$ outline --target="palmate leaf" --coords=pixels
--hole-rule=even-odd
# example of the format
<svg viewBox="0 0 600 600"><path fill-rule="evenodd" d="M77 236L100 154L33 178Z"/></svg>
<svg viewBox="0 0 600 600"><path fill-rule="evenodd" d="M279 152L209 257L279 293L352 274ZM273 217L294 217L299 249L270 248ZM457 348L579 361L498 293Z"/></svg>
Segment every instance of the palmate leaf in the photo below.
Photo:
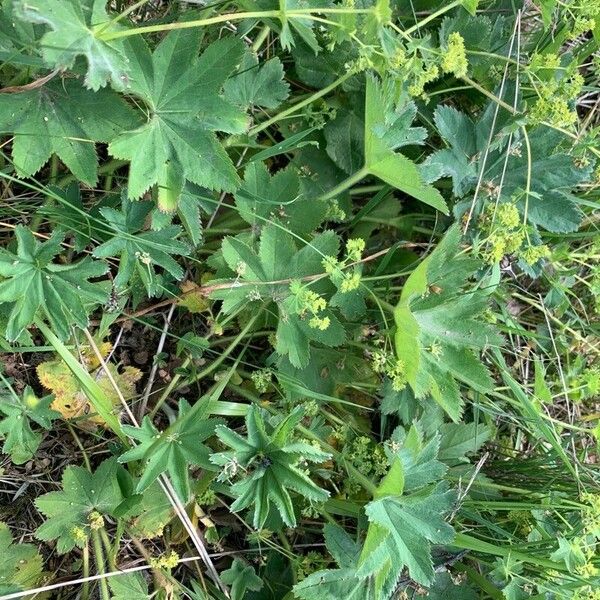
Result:
<svg viewBox="0 0 600 600"><path fill-rule="evenodd" d="M141 573L125 573L117 576L108 578L108 585L112 594L110 600L147 600L151 597L148 590L148 584Z"/></svg>
<svg viewBox="0 0 600 600"><path fill-rule="evenodd" d="M447 490L445 483L440 483L433 487L427 487L408 495L404 494L404 469L401 459L396 459L389 471L380 484L374 499L364 508L370 522L360 559L357 573L359 577L375 577L379 589L398 579L404 567L408 568L409 577L423 585L429 585L435 576L431 554L431 544L450 544L454 538L454 529L444 520L444 515L451 510L455 497L455 493Z"/></svg>
<svg viewBox="0 0 600 600"><path fill-rule="evenodd" d="M317 571L309 576L293 587L294 596L303 600L381 600L382 596L378 592L375 585L375 579L371 577L359 578L356 573L356 564L361 554L361 546L352 539L341 527L328 523L324 528L324 535L327 548L338 564L339 568Z"/></svg>
<svg viewBox="0 0 600 600"><path fill-rule="evenodd" d="M243 437L225 426L218 426L216 432L221 442L233 450L211 455L211 462L224 468L221 474L221 479L227 479L232 465L241 466L245 472L244 477L231 486L231 491L236 498L230 509L236 512L253 506L253 526L258 529L264 526L272 505L277 510L284 523L291 527L296 527L296 517L290 491L297 493L309 500L317 502L327 500L329 493L316 485L298 464L300 460L315 462L323 462L331 456L304 442L294 441L291 436L305 413L300 406L295 409L275 427L270 427L266 422L260 410L251 405L246 418L247 438Z"/></svg>
<svg viewBox="0 0 600 600"><path fill-rule="evenodd" d="M53 80L36 89L16 94L0 94L0 134L13 134L12 158L17 174L22 177L29 177L38 172L53 154L57 155L77 178L91 186L97 183L97 159L94 142L108 142L125 127L130 127L137 119L135 112L130 108L111 90L101 90L95 93L85 89L78 81L71 79Z"/></svg>
<svg viewBox="0 0 600 600"><path fill-rule="evenodd" d="M109 516L124 499L119 480L128 476L126 471L117 463L116 459L105 460L93 474L81 467L71 465L64 470L62 481L62 490L45 494L37 498L35 502L36 507L47 519L36 531L36 537L43 541L57 540L57 551L62 554L71 550L77 545L81 546L90 531L89 516L93 512Z"/></svg>
<svg viewBox="0 0 600 600"><path fill-rule="evenodd" d="M530 224L555 232L569 232L578 229L582 214L577 205L577 198L571 194L573 189L590 178L593 171L593 162L581 166L570 154L563 135L544 126L537 127L528 132L531 157L531 165L522 131L513 132L511 146L507 146L511 128L503 128L508 119L506 111L501 110L495 122L495 134L488 154L482 179L485 189L493 190L501 202L515 198L522 214L526 215ZM493 124L496 105L491 103L477 122L452 107L440 106L436 108L434 119L440 135L447 143L449 147L434 152L422 165L422 173L430 183L442 177L452 177L453 191L459 197L465 196L475 188L488 142L490 128ZM471 201L457 205L457 214L467 210ZM480 194L478 211L488 199L486 194ZM529 172L530 194L526 193Z"/></svg>
<svg viewBox="0 0 600 600"><path fill-rule="evenodd" d="M386 120L390 108L385 89L386 83L381 83L371 76L367 76L366 81L364 167L368 172L396 188L448 215L448 209L444 200L438 190L424 182L416 164L405 156L394 151L394 149L410 143L422 142L422 131L409 129L411 112L397 115L392 127Z"/></svg>
<svg viewBox="0 0 600 600"><path fill-rule="evenodd" d="M235 203L241 217L257 230L272 221L276 221L290 231L300 234L309 234L324 220L328 204L301 191L301 179L293 166L283 169L271 176L263 162L255 161L246 167L243 183L235 194Z"/></svg>
<svg viewBox="0 0 600 600"><path fill-rule="evenodd" d="M15 12L18 17L30 23L46 25L52 30L44 35L40 41L43 57L46 63L53 68L63 70L72 68L80 55L86 58L88 70L84 80L86 87L96 91L108 82L118 91L127 87L129 66L122 44L117 41L102 41L100 34L109 33L122 28L118 23L114 23L106 11L107 0L18 0L15 3Z"/></svg>
<svg viewBox="0 0 600 600"><path fill-rule="evenodd" d="M5 249L0 249L0 277L4 278L0 283L0 303L10 303L12 307L6 329L6 338L13 342L32 323L39 313L46 318L58 336L65 340L70 334L70 326L75 325L84 328L88 325L88 304L103 304L108 297L100 284L88 282L89 279L103 275L107 270L107 264L87 258L71 264L57 264L50 262L61 250L62 234L56 234L42 244L36 241L31 231L22 226L17 226L15 233L17 240L17 250L16 255Z"/></svg>
<svg viewBox="0 0 600 600"><path fill-rule="evenodd" d="M485 367L474 354L475 349L480 351L489 345L499 345L503 340L491 326L483 321L482 314L487 306L487 291L465 289L468 281L479 267L479 261L459 255L460 230L455 224L448 232L431 255L424 260L410 276L406 282L394 314L397 327L395 342L397 356L404 364L407 380L418 399L430 394L455 422L459 419L462 411L462 400L456 379L482 392L493 390L493 383Z"/></svg>
<svg viewBox="0 0 600 600"><path fill-rule="evenodd" d="M230 587L231 600L243 600L247 591L260 591L264 585L262 579L256 575L254 567L237 558L235 558L230 568L221 573L221 578L224 583Z"/></svg>
<svg viewBox="0 0 600 600"><path fill-rule="evenodd" d="M249 50L245 51L238 73L231 76L224 84L224 96L231 103L245 109L255 106L272 109L276 108L289 96L289 86L284 80L284 70L281 61L276 57L264 62L259 68L259 62L256 54Z"/></svg>
<svg viewBox="0 0 600 600"><path fill-rule="evenodd" d="M117 289L123 289L136 274L143 283L149 296L154 296L160 292L155 268L160 267L177 279L181 279L184 273L182 268L172 256L188 255L189 248L186 244L176 239L183 232L178 225L169 225L157 231L144 231L146 219L155 204L148 201L131 201L123 194L121 211L107 207L101 208L100 212L109 227L114 233L113 237L95 248L93 252L94 256L104 258L120 256L118 275L113 279Z"/></svg>
<svg viewBox="0 0 600 600"><path fill-rule="evenodd" d="M190 497L190 487L188 469L189 465L196 465L206 469L215 470L209 459L209 448L201 443L213 435L216 427L222 422L218 419L207 419L203 413L182 399L179 403L178 419L163 432L159 432L150 419L145 417L140 428L129 426L122 427L126 434L140 443L120 456L119 461L123 463L134 461L144 461L142 474L136 488L138 494L147 488L163 473L168 474L180 500L185 503Z"/></svg>
<svg viewBox="0 0 600 600"><path fill-rule="evenodd" d="M46 396L39 399L28 385L20 398L0 398L0 413L5 416L0 422L0 435L4 437L3 452L10 455L13 464L22 464L33 458L42 439L42 432L34 431L31 426L32 422L44 429L49 429L53 420L60 415L49 407L53 400L53 396Z"/></svg>
<svg viewBox="0 0 600 600"><path fill-rule="evenodd" d="M148 108L147 121L141 127L124 132L111 142L108 150L113 156L131 161L128 188L129 198L139 198L151 185L158 184L159 208L164 211L174 211L185 180L210 189L233 191L239 182L235 167L213 132L241 133L246 129L247 119L244 113L224 99L219 93L225 81L241 60L244 48L240 40L230 37L214 42L197 58L200 32L196 29L170 32L152 54L143 40L138 37L127 45L131 71L131 92L145 102Z"/></svg>
<svg viewBox="0 0 600 600"><path fill-rule="evenodd" d="M13 543L11 532L5 523L0 522L0 594L4 595L34 588L39 582L42 576L43 559L34 544L21 544Z"/></svg>
<svg viewBox="0 0 600 600"><path fill-rule="evenodd" d="M223 312L229 312L251 301L264 303L266 299L276 302L279 314L276 336L276 351L282 355L287 355L294 366L301 368L308 364L310 357L310 344L314 342L328 346L338 346L345 340L345 330L330 308L325 308L319 315L329 319L329 326L323 330L310 327L308 318L300 315L296 309L295 300L290 291L290 282L323 272L322 260L326 256L338 256L339 237L330 230L317 235L299 251L296 246L295 240L280 224L270 224L262 229L258 253L239 238L225 238L222 245L223 256L230 269L238 274L241 285L213 292L212 297L223 300Z"/></svg>

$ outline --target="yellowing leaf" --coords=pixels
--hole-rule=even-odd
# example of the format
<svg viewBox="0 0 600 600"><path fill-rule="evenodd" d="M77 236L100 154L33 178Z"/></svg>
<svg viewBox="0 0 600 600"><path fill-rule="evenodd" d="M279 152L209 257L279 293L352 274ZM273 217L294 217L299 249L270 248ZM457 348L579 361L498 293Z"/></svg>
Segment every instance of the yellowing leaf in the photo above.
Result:
<svg viewBox="0 0 600 600"><path fill-rule="evenodd" d="M106 426L105 420L95 412L84 390L67 365L61 360L51 360L40 364L37 368L38 379L43 386L54 394L55 398L51 405L52 409L58 412L66 419L81 419L83 426L92 429L97 425ZM119 410L120 400L105 370L99 366L99 362L95 355L91 357L91 351L83 350L82 354L85 365L92 376L116 409ZM128 366L120 371L114 365L109 364L108 369L119 388L121 393L127 401L136 395L135 383L140 379L142 374L140 370L134 367ZM109 343L104 343L99 346L101 354L107 355L111 347Z"/></svg>
<svg viewBox="0 0 600 600"><path fill-rule="evenodd" d="M203 293L200 286L189 280L185 280L180 286L182 293L182 295L178 301L179 305L184 307L192 313L201 313L208 309L209 303Z"/></svg>

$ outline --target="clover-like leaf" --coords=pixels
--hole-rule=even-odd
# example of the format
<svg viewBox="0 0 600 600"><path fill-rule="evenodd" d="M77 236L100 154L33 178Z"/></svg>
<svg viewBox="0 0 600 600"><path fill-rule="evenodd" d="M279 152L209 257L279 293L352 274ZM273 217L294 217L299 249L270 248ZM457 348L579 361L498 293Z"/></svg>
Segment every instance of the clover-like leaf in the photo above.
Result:
<svg viewBox="0 0 600 600"><path fill-rule="evenodd" d="M329 231L317 235L299 251L296 246L295 238L276 222L262 229L258 253L240 238L226 238L222 245L223 256L230 269L238 274L239 285L213 292L212 297L223 300L223 310L228 313L249 301L263 302L271 300L276 303L280 315L276 335L276 349L279 354L287 355L294 366L301 368L307 365L310 357L310 342L331 346L341 345L345 338L344 328L333 312L311 287L302 283L302 279L323 273L323 259L327 256L337 256L339 240L337 235Z"/></svg>
<svg viewBox="0 0 600 600"><path fill-rule="evenodd" d="M34 588L41 581L43 560L34 544L14 543L10 530L5 523L0 522L0 594L5 595Z"/></svg>
<svg viewBox="0 0 600 600"><path fill-rule="evenodd" d="M260 591L264 584L261 578L257 576L253 567L239 559L235 558L230 568L221 573L221 578L224 583L230 586L230 592L232 600L243 600L247 591Z"/></svg>
<svg viewBox="0 0 600 600"><path fill-rule="evenodd" d="M401 574L403 567L407 567L411 578L422 585L429 585L435 576L431 554L431 544L448 544L454 539L454 530L443 518L451 510L456 493L447 490L445 483L439 483L432 489L427 487L410 494L404 494L404 469L401 459L396 459L389 471L380 484L374 498L365 508L370 524L359 561L358 576L363 577L375 576L383 582L390 576L395 580Z"/></svg>
<svg viewBox="0 0 600 600"><path fill-rule="evenodd" d="M385 88L373 77L367 76L365 112L365 144L364 149L365 161L364 170L409 195L448 215L448 209L446 203L439 191L424 181L415 163L403 155L394 151L394 149L410 143L420 143L423 139L423 132L417 129L412 130L408 127L412 109L397 115L393 126L386 122L387 111Z"/></svg>
<svg viewBox="0 0 600 600"><path fill-rule="evenodd" d="M287 97L289 93L289 86L284 80L284 70L281 61L276 57L265 62L260 66L256 55L248 49L244 55L239 68L239 72L231 76L224 84L224 95L228 101L245 109L255 106L273 109L278 107Z"/></svg>
<svg viewBox="0 0 600 600"><path fill-rule="evenodd" d="M456 225L450 229L431 255L421 262L405 283L400 299L394 313L397 327L395 342L397 356L403 363L407 380L418 399L430 394L455 422L460 418L463 404L456 379L482 392L493 390L493 383L484 365L476 357L473 351L480 351L489 345L500 345L502 340L493 327L481 318L488 304L488 296L486 292L465 286L479 267L479 261L459 254L460 231Z"/></svg>
<svg viewBox="0 0 600 600"><path fill-rule="evenodd" d="M56 154L77 178L91 186L97 183L97 159L94 142L108 142L125 127L136 121L136 114L112 91L108 89L91 92L75 80L65 79L52 81L40 87L17 94L0 94L0 134L13 135L12 158L17 174L21 177L31 177L44 166L52 154Z"/></svg>

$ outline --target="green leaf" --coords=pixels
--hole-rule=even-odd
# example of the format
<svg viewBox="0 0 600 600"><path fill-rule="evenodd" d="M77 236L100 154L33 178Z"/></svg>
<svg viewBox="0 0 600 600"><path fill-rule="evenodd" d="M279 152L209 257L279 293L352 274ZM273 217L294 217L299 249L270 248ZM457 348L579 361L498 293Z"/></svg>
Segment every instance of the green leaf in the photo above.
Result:
<svg viewBox="0 0 600 600"><path fill-rule="evenodd" d="M127 88L129 65L122 46L118 41L102 41L100 33L109 33L123 28L113 22L105 9L106 0L88 0L84 2L77 0L16 0L15 11L18 17L28 22L47 26L52 30L41 38L40 43L44 60L51 68L63 70L71 69L79 56L85 57L88 67L84 82L86 87L96 91L108 82L118 91Z"/></svg>
<svg viewBox="0 0 600 600"><path fill-rule="evenodd" d="M101 208L100 212L108 227L114 234L112 238L95 248L92 255L103 258L120 257L118 273L113 282L117 289L124 289L136 274L143 283L149 296L157 295L162 290L158 284L156 268L160 267L177 279L181 279L184 273L182 268L172 255L188 255L190 249L186 244L176 239L183 232L179 226L169 225L157 231L145 231L146 218L154 206L153 202L143 201L130 201L123 193L121 211L107 207Z"/></svg>
<svg viewBox="0 0 600 600"><path fill-rule="evenodd" d="M224 97L233 104L245 109L256 106L273 109L278 107L289 96L289 86L284 80L284 70L281 61L276 57L264 62L259 68L259 62L255 53L250 50L245 51L238 73L231 76L224 84Z"/></svg>
<svg viewBox="0 0 600 600"><path fill-rule="evenodd" d="M479 0L461 0L461 4L465 10L469 12L470 15L475 16L479 2Z"/></svg>
<svg viewBox="0 0 600 600"><path fill-rule="evenodd" d="M42 439L42 432L34 431L31 426L32 422L45 429L50 429L53 420L60 415L49 408L53 400L53 396L46 396L38 399L32 390L28 385L20 398L14 397L0 398L0 412L6 417L0 421L0 435L4 436L3 452L10 455L13 464L22 464L33 458Z"/></svg>
<svg viewBox="0 0 600 600"><path fill-rule="evenodd" d="M584 551L584 542L578 538L571 541L560 535L558 539L559 546L557 550L550 555L550 559L558 562L563 561L570 573L577 574L577 568L585 565L587 561Z"/></svg>
<svg viewBox="0 0 600 600"><path fill-rule="evenodd" d="M238 285L213 292L211 297L223 300L222 311L229 313L250 301L261 302L271 300L276 303L280 315L276 335L276 349L279 354L288 356L294 366L301 368L307 365L310 357L310 343L314 342L328 346L339 346L345 339L344 327L328 307L318 311L318 317L328 320L328 326L323 329L310 326L310 315L299 305L297 297L291 292L292 281L323 273L322 261L325 256L338 256L339 237L330 231L319 234L298 251L294 239L280 224L272 223L262 229L258 254L247 244L239 238L225 238L222 245L223 257L229 267L237 276Z"/></svg>
<svg viewBox="0 0 600 600"><path fill-rule="evenodd" d="M107 300L107 295L99 284L89 282L88 280L102 275L108 270L104 263L87 258L71 264L57 264L50 261L60 253L63 235L55 234L47 241L40 243L36 240L30 230L22 226L17 226L15 233L17 240L17 254L0 248L0 276L4 278L0 283L0 303L9 303L12 307L6 330L6 336L9 341L14 341L34 320L39 312L45 317L59 337L65 339L71 335L70 326L74 324L84 329L88 324L89 305L102 304Z"/></svg>
<svg viewBox="0 0 600 600"><path fill-rule="evenodd" d="M128 198L139 198L151 186L157 184L159 189L159 209L166 211L175 211L175 200L180 196L185 180L210 189L233 191L239 182L235 167L213 132L242 133L247 127L247 117L219 94L221 88L242 57L243 43L235 38L224 38L211 44L198 59L199 32L196 28L170 32L152 54L141 38L128 43L132 79L131 91L148 105L147 120L141 127L124 132L111 142L108 150L113 156L131 161L128 188Z"/></svg>
<svg viewBox="0 0 600 600"><path fill-rule="evenodd" d="M247 590L254 591L260 591L264 585L262 579L256 575L254 567L249 565L240 559L235 558L230 568L221 573L221 580L230 587L231 600L243 600Z"/></svg>
<svg viewBox="0 0 600 600"><path fill-rule="evenodd" d="M0 522L0 594L4 595L35 588L39 584L42 577L43 558L33 544L23 544L13 543L10 530L5 523Z"/></svg>
<svg viewBox="0 0 600 600"><path fill-rule="evenodd" d="M102 516L109 515L124 499L119 482L120 477L127 477L125 470L117 463L116 459L111 458L103 462L93 474L81 467L71 465L64 470L62 481L62 490L44 494L36 499L35 506L47 519L36 531L36 537L43 541L57 540L57 550L61 555L71 550L77 545L82 547L91 531L90 515L94 521L94 512Z"/></svg>
<svg viewBox="0 0 600 600"><path fill-rule="evenodd" d="M425 443L417 422L415 422L406 435L400 427L391 438L400 446L397 450L388 452L392 460L398 460L392 464L398 472L397 481L402 480L402 486L395 491L399 493L417 490L430 483L442 479L448 467L437 459L440 445L440 435L435 435ZM386 480L393 479L389 475Z"/></svg>
<svg viewBox="0 0 600 600"><path fill-rule="evenodd" d="M476 591L469 585L465 583L456 583L452 580L452 576L448 573L437 573L434 581L431 587L428 591L427 598L434 600L478 600L480 597Z"/></svg>
<svg viewBox="0 0 600 600"><path fill-rule="evenodd" d="M260 409L251 406L246 417L247 439L224 426L217 427L216 433L221 442L233 450L211 455L211 462L224 468L218 478L225 481L236 475L238 469L243 469L243 478L232 485L230 490L236 498L230 509L236 512L254 506L253 515L253 524L256 529L263 527L272 505L277 509L284 523L291 527L296 527L296 517L290 491L297 493L310 501L321 502L328 498L329 493L317 486L298 464L300 461L323 462L330 456L304 441L294 441L293 434L303 415L303 410L300 406L295 409L276 426L268 426Z"/></svg>
<svg viewBox="0 0 600 600"><path fill-rule="evenodd" d="M244 175L244 181L235 194L235 203L241 217L254 228L258 229L274 221L278 222L289 231L300 234L309 234L323 221L327 208L327 203L301 192L301 180L293 166L276 172L272 177L263 162L254 161L247 166Z"/></svg>
<svg viewBox="0 0 600 600"><path fill-rule="evenodd" d="M111 594L111 600L148 600L149 596L148 589L148 584L141 573L124 573L107 579Z"/></svg>
<svg viewBox="0 0 600 600"><path fill-rule="evenodd" d="M495 118L496 103L490 103L476 124L466 115L448 106L438 106L434 114L434 119L440 135L450 146L435 152L422 164L422 172L429 183L445 176L452 176L454 193L458 196L465 196L475 188L485 151L488 146L490 128L495 125L493 141L488 150L482 182L491 194L497 194L500 202L515 200L521 212L532 225L559 233L575 231L581 222L581 212L577 205L578 199L571 193L574 188L590 179L593 169L592 161L582 167L570 153L565 135L541 125L527 132L531 154L531 162L522 130L514 131L514 127L504 127L509 117L504 110ZM469 199L456 208L457 214L468 210L472 203ZM481 193L476 209L481 210L489 195ZM525 193L529 182L529 194Z"/></svg>
<svg viewBox="0 0 600 600"><path fill-rule="evenodd" d="M469 289L468 281L478 269L480 262L459 253L460 234L457 224L450 229L431 255L421 262L406 282L394 314L397 327L395 342L397 356L403 363L407 380L418 399L430 394L455 422L460 418L463 404L456 379L482 392L493 390L493 383L485 367L476 357L473 351L480 351L490 345L500 345L502 340L493 327L483 321L482 315L487 306L489 290Z"/></svg>
<svg viewBox="0 0 600 600"><path fill-rule="evenodd" d="M439 431L441 439L438 456L439 460L451 466L461 463L468 462L466 455L476 453L490 438L492 434L491 427L472 422L474 423L444 423L439 427Z"/></svg>
<svg viewBox="0 0 600 600"><path fill-rule="evenodd" d="M136 114L112 90L101 90L94 93L85 89L74 79L55 80L35 89L16 94L0 94L0 134L13 134L12 159L19 177L30 177L40 170L52 155L56 154L77 178L91 186L96 185L98 162L94 142L110 142L122 129L136 122Z"/></svg>
<svg viewBox="0 0 600 600"><path fill-rule="evenodd" d="M398 118L400 122L398 126L390 128L385 121L385 116L388 112L387 100L388 96L386 88L388 83L381 84L373 76L367 76L365 115L365 163L364 168L371 174L409 195L418 199L448 215L448 209L444 200L438 190L424 182L415 163L401 154L394 152L394 148L404 144L403 140L422 140L421 133L411 133L406 130L410 110L402 114Z"/></svg>
<svg viewBox="0 0 600 600"><path fill-rule="evenodd" d="M135 461L143 461L143 470L135 491L141 493L147 488L163 473L168 474L180 500L185 504L190 496L190 486L188 470L189 465L196 465L206 469L215 470L209 459L209 448L201 443L213 435L215 428L221 421L217 419L207 419L182 399L179 403L179 417L162 433L155 427L149 417L144 417L141 427L123 426L124 433L139 442L137 446L121 455L118 462L125 463Z"/></svg>
<svg viewBox="0 0 600 600"><path fill-rule="evenodd" d="M427 181L434 181L442 177L452 177L454 195L463 196L473 185L477 177L477 166L475 157L478 152L479 142L484 143L480 140L474 123L467 115L450 106L441 105L437 107L434 113L434 122L441 137L448 142L449 148L438 150L429 156L423 165L423 171L426 175Z"/></svg>
<svg viewBox="0 0 600 600"><path fill-rule="evenodd" d="M293 587L295 597L305 600L380 600L386 597L379 594L373 578L357 578L355 567L341 569L323 570L313 573Z"/></svg>
<svg viewBox="0 0 600 600"><path fill-rule="evenodd" d="M364 508L370 523L359 564L358 577L364 577L386 573L399 575L406 565L410 578L423 585L429 585L435 576L431 554L431 544L449 544L454 538L454 530L444 519L444 515L451 510L455 496L454 492L448 491L444 484L439 484L432 489L427 488L409 495L394 494L385 477L379 489L387 494L372 501ZM389 473L396 478L393 465Z"/></svg>
<svg viewBox="0 0 600 600"><path fill-rule="evenodd" d="M312 50L314 54L318 53L320 48L313 29L314 23L311 19L294 18L290 20L286 19L286 9L299 9L311 7L310 1L302 0L278 0L278 7L276 2L271 3L281 11L280 18L281 26L279 37L281 45L285 50L289 50L296 45L296 41L295 34Z"/></svg>
<svg viewBox="0 0 600 600"><path fill-rule="evenodd" d="M326 124L323 131L325 139L327 143L326 150L331 159L342 169L349 174L357 172L364 165L364 144L365 134L364 115L348 109L338 109L336 118Z"/></svg>

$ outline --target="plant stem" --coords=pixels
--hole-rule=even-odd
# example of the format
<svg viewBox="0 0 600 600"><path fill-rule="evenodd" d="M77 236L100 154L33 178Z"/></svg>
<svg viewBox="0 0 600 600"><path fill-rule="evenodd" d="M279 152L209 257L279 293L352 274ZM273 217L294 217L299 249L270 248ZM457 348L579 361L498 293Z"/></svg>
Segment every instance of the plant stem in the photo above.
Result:
<svg viewBox="0 0 600 600"><path fill-rule="evenodd" d="M317 9L296 9L284 11L275 10L263 11L253 11L224 14L208 18L188 21L183 21L140 27L119 31L110 32L103 35L97 35L97 39L107 41L149 33L153 33L201 27L216 24L249 19L270 19L274 18L282 20L298 18L307 19L315 19L314 14L365 14L372 13L374 9L336 8L319 8Z"/></svg>
<svg viewBox="0 0 600 600"><path fill-rule="evenodd" d="M434 12L427 17L420 20L414 25L408 29L403 32L407 35L410 35L433 20L436 19L450 10L462 4L461 0L454 0L454 1Z"/></svg>
<svg viewBox="0 0 600 600"><path fill-rule="evenodd" d="M99 574L105 574L106 570L100 537L97 531L92 531L92 538L94 549L94 553L96 565ZM102 600L110 600L110 597L106 579L104 578L99 580L100 592Z"/></svg>
<svg viewBox="0 0 600 600"><path fill-rule="evenodd" d="M363 179L370 173L367 167L364 167L343 181L328 192L321 196L321 200L329 200L337 196L346 190L350 188Z"/></svg>
<svg viewBox="0 0 600 600"><path fill-rule="evenodd" d="M266 24L261 30L253 43L252 48L254 52L258 52L264 41L267 39L270 32L270 27Z"/></svg>
<svg viewBox="0 0 600 600"><path fill-rule="evenodd" d="M329 85L308 97L302 101L295 104L260 124L252 128L248 132L248 136L253 136L267 128L282 119L296 112L302 108L310 104L314 101L326 95L355 74L355 71L349 71L341 76Z"/></svg>
<svg viewBox="0 0 600 600"><path fill-rule="evenodd" d="M82 560L82 573L84 580L88 577L90 573L89 564L89 544L86 540L85 546L83 547ZM82 593L81 600L89 600L89 581L84 581L82 588Z"/></svg>

